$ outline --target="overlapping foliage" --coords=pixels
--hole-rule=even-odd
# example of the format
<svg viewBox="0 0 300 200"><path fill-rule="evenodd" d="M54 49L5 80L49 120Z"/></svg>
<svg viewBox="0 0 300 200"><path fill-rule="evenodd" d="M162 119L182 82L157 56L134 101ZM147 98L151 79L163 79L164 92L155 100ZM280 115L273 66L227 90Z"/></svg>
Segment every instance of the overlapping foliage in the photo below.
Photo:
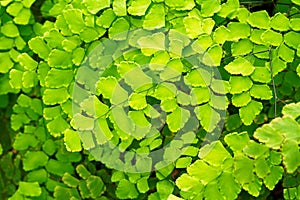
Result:
<svg viewBox="0 0 300 200"><path fill-rule="evenodd" d="M300 2L296 0L249 2L234 0L179 0L113 0L72 0L1 0L0 5L0 95L1 123L0 194L3 199L172 199L199 199L274 198L297 199L300 194L299 178L300 154L299 149L300 127L299 123L300 101ZM147 168L149 161L143 157L132 164L133 158L130 153L105 151L101 152L97 146L113 144L123 151L147 154L165 146L161 156L169 162L149 163L155 170ZM112 44L93 56L93 51L105 44L105 37L121 45L123 50L129 47L135 47L134 51L123 53L111 51ZM160 123L162 118L166 120L162 130L151 129L151 124ZM139 41L131 40L127 43L128 33L143 35ZM114 169L112 162L126 167L122 171ZM219 141L210 140L216 132L221 132ZM188 62L191 57L197 54L196 64ZM152 73L148 75L142 69L146 64ZM96 124L100 124L101 134L95 134ZM130 110L127 117L123 111L124 107ZM132 167L144 173L132 173ZM108 66L104 74L100 66ZM95 157L101 153L101 162ZM159 105L161 109L158 113L155 105ZM154 41L159 46L150 46ZM112 61L107 54L116 58ZM169 33L164 35L160 31Z"/></svg>

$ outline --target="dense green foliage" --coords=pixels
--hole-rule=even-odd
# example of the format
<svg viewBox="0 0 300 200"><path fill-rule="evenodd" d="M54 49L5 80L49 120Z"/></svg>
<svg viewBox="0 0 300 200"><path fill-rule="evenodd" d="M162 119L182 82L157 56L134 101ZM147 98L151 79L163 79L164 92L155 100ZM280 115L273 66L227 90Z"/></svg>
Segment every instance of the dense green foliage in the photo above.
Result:
<svg viewBox="0 0 300 200"><path fill-rule="evenodd" d="M23 199L175 199L299 199L300 193L299 175L300 169L300 53L300 0L258 1L216 0L48 0L0 0L0 129L0 199Z"/></svg>

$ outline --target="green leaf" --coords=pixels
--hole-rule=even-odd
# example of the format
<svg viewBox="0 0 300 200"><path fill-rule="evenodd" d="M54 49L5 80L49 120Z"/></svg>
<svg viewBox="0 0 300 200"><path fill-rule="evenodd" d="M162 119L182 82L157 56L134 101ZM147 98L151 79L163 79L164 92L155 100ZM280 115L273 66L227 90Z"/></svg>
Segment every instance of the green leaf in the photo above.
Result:
<svg viewBox="0 0 300 200"><path fill-rule="evenodd" d="M127 15L126 2L126 0L114 0L112 4L113 9L114 13L118 16L123 16Z"/></svg>
<svg viewBox="0 0 300 200"><path fill-rule="evenodd" d="M94 130L98 145L99 144L103 144L112 139L113 137L113 135L108 126L106 119L100 118L98 120L98 124L96 124L95 130Z"/></svg>
<svg viewBox="0 0 300 200"><path fill-rule="evenodd" d="M195 112L197 117L200 121L200 123L207 132L211 132L215 129L221 118L220 117L219 113L212 108L209 104L206 104L199 106L194 109L194 113Z"/></svg>
<svg viewBox="0 0 300 200"><path fill-rule="evenodd" d="M300 19L298 18L293 18L291 19L290 20L290 27L295 31L299 31L300 29L300 27L299 22L300 24Z"/></svg>
<svg viewBox="0 0 300 200"><path fill-rule="evenodd" d="M145 193L149 190L148 179L147 177L142 177L144 178L139 179L137 183L137 187L139 192L141 193Z"/></svg>
<svg viewBox="0 0 300 200"><path fill-rule="evenodd" d="M36 38L32 38L28 43L28 44L30 48L34 53L38 54L39 57L43 59L47 59L49 55L50 51L50 49L41 37L34 37Z"/></svg>
<svg viewBox="0 0 300 200"><path fill-rule="evenodd" d="M293 118L294 119L298 118L300 115L300 103L291 103L289 104L284 106L282 112L283 115L285 116L289 116Z"/></svg>
<svg viewBox="0 0 300 200"><path fill-rule="evenodd" d="M248 184L245 184L243 187L246 191L253 196L257 197L261 194L260 193L262 186L262 182L259 178L258 180L258 177L254 176L254 180Z"/></svg>
<svg viewBox="0 0 300 200"><path fill-rule="evenodd" d="M20 151L23 150L25 150L29 148L30 147L34 147L38 144L38 140L32 135L28 134L18 134L13 144L13 148Z"/></svg>
<svg viewBox="0 0 300 200"><path fill-rule="evenodd" d="M18 58L18 59L20 63L26 70L30 70L32 71L36 69L38 65L38 63L34 60L26 53L23 53L19 55Z"/></svg>
<svg viewBox="0 0 300 200"><path fill-rule="evenodd" d="M225 126L227 131L232 131L240 127L242 124L241 120L238 114L235 114L231 115L225 118Z"/></svg>
<svg viewBox="0 0 300 200"><path fill-rule="evenodd" d="M109 107L103 103L95 96L90 96L89 98L84 100L84 101L80 103L80 105L83 111L87 113L88 115L96 118L105 116L108 112L109 111Z"/></svg>
<svg viewBox="0 0 300 200"><path fill-rule="evenodd" d="M262 32L261 38L263 42L270 45L277 46L281 45L281 44L283 40L283 38L281 34L276 32L272 30L266 30L263 34Z"/></svg>
<svg viewBox="0 0 300 200"><path fill-rule="evenodd" d="M244 154L255 159L259 159L257 158L261 157L268 152L268 148L264 145L253 141L251 140L243 150Z"/></svg>
<svg viewBox="0 0 300 200"><path fill-rule="evenodd" d="M23 7L30 8L35 1L36 0L24 0L23 2L22 0L22 4L25 6Z"/></svg>
<svg viewBox="0 0 300 200"><path fill-rule="evenodd" d="M65 184L70 187L74 187L76 188L78 186L79 182L79 180L73 176L68 173L65 173L62 178L62 180L64 183Z"/></svg>
<svg viewBox="0 0 300 200"><path fill-rule="evenodd" d="M83 5L85 5L88 11L92 14L96 14L101 10L110 6L110 0L103 0L99 1L89 0L83 0Z"/></svg>
<svg viewBox="0 0 300 200"><path fill-rule="evenodd" d="M95 120L92 118L84 116L79 113L76 113L73 117L71 123L72 127L73 127L77 130L93 130L94 128L94 126Z"/></svg>
<svg viewBox="0 0 300 200"><path fill-rule="evenodd" d="M111 38L117 40L123 40L127 38L127 33L129 29L130 26L128 22L125 18L121 17L123 18L119 18L113 22L112 26L110 27L108 32L109 38Z"/></svg>
<svg viewBox="0 0 300 200"><path fill-rule="evenodd" d="M187 170L188 174L194 178L198 179L202 184L206 185L210 182L216 179L221 173L221 169L217 167L212 166L207 164L203 161L201 160L197 160L191 165L187 168Z"/></svg>
<svg viewBox="0 0 300 200"><path fill-rule="evenodd" d="M233 159L235 159L234 166L234 176L235 178L242 186L246 184L251 182L253 180L254 176L253 172L254 168L254 161L247 157L243 155L238 155Z"/></svg>
<svg viewBox="0 0 300 200"><path fill-rule="evenodd" d="M226 199L236 199L241 190L241 187L235 180L232 173L228 172L223 172L221 176L218 178L219 182L219 186L220 190Z"/></svg>
<svg viewBox="0 0 300 200"><path fill-rule="evenodd" d="M79 183L79 187L78 188L80 192L81 197L84 198L90 198L90 192L88 188L87 189L87 185L86 181L82 181Z"/></svg>
<svg viewBox="0 0 300 200"><path fill-rule="evenodd" d="M238 0L227 0L226 2L221 5L221 9L218 13L218 15L224 18L225 18L233 13L237 11L240 6L240 4Z"/></svg>
<svg viewBox="0 0 300 200"><path fill-rule="evenodd" d="M190 112L187 110L180 107L177 107L171 114L167 115L166 122L167 123L169 128L172 132L176 132L183 128L188 120L190 116Z"/></svg>
<svg viewBox="0 0 300 200"><path fill-rule="evenodd" d="M119 182L119 183L116 190L116 196L121 199L130 199L137 198L138 196L138 192L134 184L125 179L124 179Z"/></svg>
<svg viewBox="0 0 300 200"><path fill-rule="evenodd" d="M262 83L269 83L271 80L271 74L269 68L265 67L255 67L255 69L253 73L251 75L251 79L254 81Z"/></svg>
<svg viewBox="0 0 300 200"><path fill-rule="evenodd" d="M180 177L176 179L176 184L180 189L182 191L186 192L188 191L196 193L201 193L204 187L202 183L196 178L185 173L180 176Z"/></svg>
<svg viewBox="0 0 300 200"><path fill-rule="evenodd" d="M231 47L231 51L233 56L244 55L248 54L252 51L253 47L253 46L252 42L248 39L243 39L237 42L233 43L232 43Z"/></svg>
<svg viewBox="0 0 300 200"><path fill-rule="evenodd" d="M76 171L81 178L86 179L92 174L86 169L86 168L83 164L79 164L78 166L77 164Z"/></svg>
<svg viewBox="0 0 300 200"><path fill-rule="evenodd" d="M63 11L63 15L67 24L68 24L69 29L75 34L79 34L83 29L85 26L85 24L83 20L82 11L78 9L68 9ZM105 2L104 0L103 2Z"/></svg>
<svg viewBox="0 0 300 200"><path fill-rule="evenodd" d="M204 17L209 17L213 16L213 15L221 10L221 6L218 0L202 0L200 6L201 4L201 15Z"/></svg>
<svg viewBox="0 0 300 200"><path fill-rule="evenodd" d="M68 127L69 129L69 124L60 116L59 116L54 119L54 120L50 122L46 125L48 130L51 134L51 135L55 137L56 136L60 136L62 132L66 130Z"/></svg>
<svg viewBox="0 0 300 200"><path fill-rule="evenodd" d="M289 26L290 24L289 19L283 14L281 13L277 13L271 18L270 25L271 27L276 30L281 31L287 31L291 28Z"/></svg>
<svg viewBox="0 0 300 200"><path fill-rule="evenodd" d="M258 99L267 100L271 99L273 96L272 92L268 85L260 85L254 84L250 90L250 92L251 96Z"/></svg>
<svg viewBox="0 0 300 200"><path fill-rule="evenodd" d="M96 89L97 91L97 95L98 95L102 94L104 98L111 99L115 88L118 83L115 77L110 76L108 77L101 77L97 83Z"/></svg>
<svg viewBox="0 0 300 200"><path fill-rule="evenodd" d="M5 73L9 72L10 69L13 68L14 64L14 62L12 61L8 52L0 52L0 64L1 68L0 69L0 73Z"/></svg>
<svg viewBox="0 0 300 200"><path fill-rule="evenodd" d="M71 67L73 63L72 62L72 55L70 53L63 51L55 49L53 50L52 50L49 56L48 61L49 66L57 68L67 68Z"/></svg>
<svg viewBox="0 0 300 200"><path fill-rule="evenodd" d="M129 103L130 107L131 107L136 110L141 110L145 108L146 108L147 104L145 95L137 93L134 93L130 95L129 99Z"/></svg>
<svg viewBox="0 0 300 200"><path fill-rule="evenodd" d="M26 172L27 171L33 170L42 166L45 166L48 160L48 156L42 151L27 151L27 153L25 155L23 162L23 168Z"/></svg>
<svg viewBox="0 0 300 200"><path fill-rule="evenodd" d="M56 106L52 107L45 107L43 110L43 117L47 120L51 120L57 117L58 116L60 116L61 111L61 107L59 106Z"/></svg>
<svg viewBox="0 0 300 200"><path fill-rule="evenodd" d="M0 38L0 50L9 50L13 48L14 44L14 40L10 38L7 38L3 36L1 37Z"/></svg>
<svg viewBox="0 0 300 200"><path fill-rule="evenodd" d="M177 88L173 84L165 82L166 83L163 83L159 85L155 88L155 94L154 94L157 99L162 100L172 99L175 98L177 92Z"/></svg>
<svg viewBox="0 0 300 200"><path fill-rule="evenodd" d="M152 70L163 70L167 64L170 60L170 56L169 56L168 52L164 51L159 51L155 53L150 62L149 68Z"/></svg>
<svg viewBox="0 0 300 200"><path fill-rule="evenodd" d="M239 114L243 123L248 126L249 125L251 125L256 116L260 113L263 107L261 102L259 102L252 100L248 105L241 108L240 107Z"/></svg>
<svg viewBox="0 0 300 200"><path fill-rule="evenodd" d="M89 27L85 27L81 32L79 36L80 36L80 37L84 42L89 43L97 39L101 36L97 30L93 28Z"/></svg>
<svg viewBox="0 0 300 200"><path fill-rule="evenodd" d="M215 80L212 80L211 87L212 91L218 94L224 94L224 95L228 93L230 90L230 86L228 81L221 80L217 79L213 79Z"/></svg>
<svg viewBox="0 0 300 200"><path fill-rule="evenodd" d="M71 152L77 152L81 151L82 147L81 146L80 136L79 138L78 132L70 130L71 129L66 129L68 130L64 131L64 142L66 146L66 149Z"/></svg>
<svg viewBox="0 0 300 200"><path fill-rule="evenodd" d="M265 10L261 10L263 11L258 11L251 13L247 20L248 23L253 27L259 28L262 29L268 29L270 24L270 18L268 14Z"/></svg>
<svg viewBox="0 0 300 200"><path fill-rule="evenodd" d="M255 69L253 65L246 59L241 57L239 57L237 58L224 67L228 72L234 75L236 75L240 74L244 76L248 76L252 74Z"/></svg>
<svg viewBox="0 0 300 200"><path fill-rule="evenodd" d="M22 87L22 82L23 72L15 69L11 69L9 73L9 79L10 77L9 84L12 88L18 89L21 89Z"/></svg>
<svg viewBox="0 0 300 200"><path fill-rule="evenodd" d="M28 173L26 177L28 179L25 179L29 182L36 182L36 181L40 184L44 183L44 181L45 183L48 177L46 176L48 175L45 169L38 169L40 170L35 170Z"/></svg>
<svg viewBox="0 0 300 200"><path fill-rule="evenodd" d="M56 89L45 89L44 93L42 98L44 103L47 105L51 105L60 104L66 102L70 96L68 92L67 88L60 88Z"/></svg>
<svg viewBox="0 0 300 200"><path fill-rule="evenodd" d="M176 162L176 168L186 168L191 164L192 160L192 158L190 157L181 157L183 158L179 158Z"/></svg>
<svg viewBox="0 0 300 200"><path fill-rule="evenodd" d="M165 0L165 4L170 7L177 10L192 10L195 6L195 2L192 0L180 1L176 1L176 2L172 0Z"/></svg>
<svg viewBox="0 0 300 200"><path fill-rule="evenodd" d="M142 111L130 111L129 114L129 116L133 121L135 125L135 129L133 133L132 134L135 138L140 139L144 138L146 134L150 131L151 127L151 124L150 124Z"/></svg>
<svg viewBox="0 0 300 200"><path fill-rule="evenodd" d="M297 5L300 5L300 1L298 0L291 0L291 2Z"/></svg>
<svg viewBox="0 0 300 200"><path fill-rule="evenodd" d="M250 39L253 43L258 44L264 44L264 43L261 38L261 35L266 31L262 29L254 29L251 33Z"/></svg>
<svg viewBox="0 0 300 200"><path fill-rule="evenodd" d="M293 173L300 165L300 155L299 148L297 142L292 140L289 140L284 143L283 144L282 149L283 163L288 173Z"/></svg>
<svg viewBox="0 0 300 200"><path fill-rule="evenodd" d="M115 19L116 17L116 15L113 10L109 8L109 9L104 10L102 14L96 19L96 24L99 26L101 26L105 28L109 28ZM114 0L113 5L115 5L115 1Z"/></svg>
<svg viewBox="0 0 300 200"><path fill-rule="evenodd" d="M22 78L23 84L22 84L24 88L29 88L34 87L37 83L38 82L37 75L34 71L25 71L23 74Z"/></svg>
<svg viewBox="0 0 300 200"><path fill-rule="evenodd" d="M193 38L197 38L199 35L203 33L203 32L202 28L195 29L194 27L200 27L202 26L202 22L199 18L187 16L187 17L184 18L183 21L187 34L188 32L189 37Z"/></svg>
<svg viewBox="0 0 300 200"><path fill-rule="evenodd" d="M21 195L22 194L26 196L36 197L41 195L42 191L38 183L39 182L26 182L20 181L19 184L18 193L19 191Z"/></svg>
<svg viewBox="0 0 300 200"><path fill-rule="evenodd" d="M285 44L286 44L290 47L295 48L293 49L297 49L300 44L300 34L296 32L292 31L290 31L284 35L284 40Z"/></svg>
<svg viewBox="0 0 300 200"><path fill-rule="evenodd" d="M202 23L202 28L205 33L209 35L211 34L213 29L215 25L215 21L214 20L210 18L207 18L203 20Z"/></svg>
<svg viewBox="0 0 300 200"><path fill-rule="evenodd" d="M23 25L27 25L28 24L31 17L32 16L31 11L30 9L26 8L22 8L20 12L19 11L16 17L15 16L13 20L15 24Z"/></svg>
<svg viewBox="0 0 300 200"><path fill-rule="evenodd" d="M230 159L232 158L228 151L227 151L223 145L220 141L216 142L212 142L211 144L203 146L200 150L198 155L200 159L202 159L210 165L218 167L222 165L226 159Z"/></svg>
<svg viewBox="0 0 300 200"><path fill-rule="evenodd" d="M132 15L141 16L145 15L147 8L150 6L151 2L150 0L135 0L137 1L132 1L129 7L128 8L128 13Z"/></svg>
<svg viewBox="0 0 300 200"><path fill-rule="evenodd" d="M229 36L230 40L233 41L238 41L240 39L248 38L250 35L250 26L248 24L244 23L234 22L230 22L227 26L228 30L230 31ZM225 36L226 38L226 35Z"/></svg>
<svg viewBox="0 0 300 200"><path fill-rule="evenodd" d="M116 106L111 110L114 124L120 129L120 131L127 133L125 134L129 134L132 133L134 130L135 126L133 122L127 115L122 107L118 106ZM127 139L126 137L125 139Z"/></svg>
<svg viewBox="0 0 300 200"><path fill-rule="evenodd" d="M277 75L278 73L284 70L287 66L286 62L282 61L280 58L276 57L272 60L272 64L273 76ZM266 63L266 67L269 67L270 65L270 63Z"/></svg>
<svg viewBox="0 0 300 200"><path fill-rule="evenodd" d="M97 176L93 176L93 175L91 176L86 180L88 189L89 189L90 194L92 198L96 198L100 196L104 191L104 188L105 186L101 178Z"/></svg>
<svg viewBox="0 0 300 200"><path fill-rule="evenodd" d="M159 51L164 50L165 50L165 34L164 34L160 32L149 35L151 36L140 37L137 42L138 46L141 50L144 55L149 56ZM176 51L174 52L170 46L170 50L168 50L172 53L176 53Z"/></svg>
<svg viewBox="0 0 300 200"><path fill-rule="evenodd" d="M227 41L231 36L231 31L224 26L219 26L221 27L216 28L214 32L213 33L213 39L216 43L220 44L224 44L226 40ZM209 47L208 45L207 47Z"/></svg>
<svg viewBox="0 0 300 200"><path fill-rule="evenodd" d="M176 99L165 99L167 100L162 100L160 105L161 105L162 110L166 112L173 112L177 107L178 109L178 105Z"/></svg>
<svg viewBox="0 0 300 200"><path fill-rule="evenodd" d="M251 97L249 92L245 92L238 94L234 94L232 97L232 104L237 107L241 107L245 106L251 101Z"/></svg>
<svg viewBox="0 0 300 200"><path fill-rule="evenodd" d="M227 97L226 96L222 96L213 94L211 94L209 104L210 105L214 108L220 110L226 110L228 105Z"/></svg>
<svg viewBox="0 0 300 200"><path fill-rule="evenodd" d="M12 2L12 3L8 5L7 10L6 8L7 13L15 17L16 17L21 10L22 10L23 6L21 2Z"/></svg>
<svg viewBox="0 0 300 200"><path fill-rule="evenodd" d="M240 133L235 133L227 134L225 137L225 143L229 145L230 149L232 149L234 153L241 152L244 148L249 142L250 140L249 136L247 132L242 132Z"/></svg>
<svg viewBox="0 0 300 200"><path fill-rule="evenodd" d="M163 180L158 182L157 181L156 188L157 188L157 192L159 193L160 198L166 198L173 192L174 188L174 187L173 183L167 180Z"/></svg>
<svg viewBox="0 0 300 200"><path fill-rule="evenodd" d="M208 66L220 66L221 61L223 52L222 48L217 44L216 44L212 46L204 53L202 60L203 63Z"/></svg>
<svg viewBox="0 0 300 200"><path fill-rule="evenodd" d="M155 4L151 6L143 21L143 28L148 30L152 30L164 27L165 25L165 9L163 5L164 4Z"/></svg>
<svg viewBox="0 0 300 200"><path fill-rule="evenodd" d="M56 88L65 87L69 86L69 85L73 79L73 71L69 70L61 70L53 68L48 72L48 73L45 79L45 86L49 88Z"/></svg>
<svg viewBox="0 0 300 200"><path fill-rule="evenodd" d="M211 74L211 73L201 68L193 70L187 74L184 78L185 85L186 84L195 87L208 87L206 86L210 85L212 75Z"/></svg>
<svg viewBox="0 0 300 200"><path fill-rule="evenodd" d="M196 105L208 102L210 99L210 92L208 88L206 87L201 87L197 88L192 88L191 93L192 94L190 94L192 98L191 103L192 105Z"/></svg>
<svg viewBox="0 0 300 200"><path fill-rule="evenodd" d="M192 49L196 52L200 54L203 54L213 43L212 39L210 35L202 34L204 35L200 35L197 39L192 45Z"/></svg>
<svg viewBox="0 0 300 200"><path fill-rule="evenodd" d="M1 26L1 31L5 36L15 38L13 37L17 37L19 36L19 32L18 28L15 24L10 21L11 22L8 22Z"/></svg>
<svg viewBox="0 0 300 200"><path fill-rule="evenodd" d="M224 198L222 194L219 192L219 188L217 184L217 181L213 181L211 182L207 185L205 189L204 196L208 199L220 199Z"/></svg>
<svg viewBox="0 0 300 200"><path fill-rule="evenodd" d="M62 176L66 173L72 174L74 173L74 169L71 163L72 162L64 162L52 159L51 159L47 162L46 166L46 170L50 173L55 175Z"/></svg>
<svg viewBox="0 0 300 200"><path fill-rule="evenodd" d="M238 76L231 76L229 81L231 88L230 93L233 94L239 94L243 92L247 91L251 88L253 84L250 78L246 77Z"/></svg>
<svg viewBox="0 0 300 200"><path fill-rule="evenodd" d="M43 151L50 156L52 156L56 151L56 147L57 147L55 143L52 139L49 139L45 141L42 147Z"/></svg>
<svg viewBox="0 0 300 200"><path fill-rule="evenodd" d="M256 174L259 178L264 179L271 171L271 167L273 166L269 166L269 164L267 160L266 161L264 157L260 157L262 158L255 159L255 172Z"/></svg>
<svg viewBox="0 0 300 200"><path fill-rule="evenodd" d="M265 143L269 148L279 149L284 139L282 135L274 130L270 124L267 124L259 128L255 131L254 136L256 138L261 142Z"/></svg>
<svg viewBox="0 0 300 200"><path fill-rule="evenodd" d="M271 171L264 179L264 183L269 190L274 190L275 187L282 178L282 176L284 172L283 168L280 166L272 166L270 170Z"/></svg>

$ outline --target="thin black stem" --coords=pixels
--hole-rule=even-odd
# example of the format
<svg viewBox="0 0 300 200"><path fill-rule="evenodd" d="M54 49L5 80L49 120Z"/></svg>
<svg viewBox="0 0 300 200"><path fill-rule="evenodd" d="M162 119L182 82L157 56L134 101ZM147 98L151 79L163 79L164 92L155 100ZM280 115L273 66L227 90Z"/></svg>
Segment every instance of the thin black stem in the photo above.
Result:
<svg viewBox="0 0 300 200"><path fill-rule="evenodd" d="M270 46L269 51L269 57L270 67L270 71L271 75L272 83L274 98L274 119L277 115L277 93L275 83L273 72L273 65L272 50L272 46Z"/></svg>
<svg viewBox="0 0 300 200"><path fill-rule="evenodd" d="M261 53L265 53L270 51L268 50L262 50L264 51L254 52L250 53L243 56L248 56L255 55ZM236 56L232 56L226 57L222 59L222 62L229 59L239 57L240 55Z"/></svg>

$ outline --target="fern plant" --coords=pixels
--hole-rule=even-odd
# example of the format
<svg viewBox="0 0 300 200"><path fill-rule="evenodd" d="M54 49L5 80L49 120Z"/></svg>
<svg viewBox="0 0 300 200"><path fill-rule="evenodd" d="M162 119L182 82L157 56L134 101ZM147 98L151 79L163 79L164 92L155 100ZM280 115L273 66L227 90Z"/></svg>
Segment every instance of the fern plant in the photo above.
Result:
<svg viewBox="0 0 300 200"><path fill-rule="evenodd" d="M87 0L47 0L43 1L27 0L22 1L4 0L0 2L0 125L2 132L0 138L0 194L3 199L148 199L203 199L274 198L297 199L300 194L298 181L300 160L299 146L300 80L300 27L299 0L256 1L220 0L187 0L183 1L161 0L103 0L99 1ZM283 191L279 197L274 194L281 187Z"/></svg>

